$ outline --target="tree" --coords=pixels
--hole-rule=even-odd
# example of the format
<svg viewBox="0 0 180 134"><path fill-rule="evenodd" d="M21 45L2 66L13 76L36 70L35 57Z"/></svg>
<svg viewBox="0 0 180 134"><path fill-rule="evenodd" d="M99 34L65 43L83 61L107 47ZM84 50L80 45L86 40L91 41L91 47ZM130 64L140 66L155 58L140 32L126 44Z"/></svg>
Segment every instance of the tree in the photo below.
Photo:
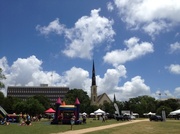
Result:
<svg viewBox="0 0 180 134"><path fill-rule="evenodd" d="M0 89L5 87L4 82L3 84L2 80L7 78L4 76L6 75L2 74L2 69L0 67Z"/></svg>
<svg viewBox="0 0 180 134"><path fill-rule="evenodd" d="M115 113L115 109L113 103L109 103L105 101L103 105L102 111L103 110L110 114L114 114Z"/></svg>
<svg viewBox="0 0 180 134"><path fill-rule="evenodd" d="M32 98L28 98L25 103L26 104L26 108L25 112L33 116L39 114L44 113L45 109L43 105L40 103L39 102L36 98L35 100L32 96Z"/></svg>
<svg viewBox="0 0 180 134"><path fill-rule="evenodd" d="M87 110L90 105L90 101L89 97L85 91L81 89L72 89L70 90L69 90L67 94L65 96L65 100L63 100L67 103L65 104L74 104L77 97L79 99L80 103L80 112L87 112Z"/></svg>
<svg viewBox="0 0 180 134"><path fill-rule="evenodd" d="M21 102L21 100L17 98L9 96L4 99L3 107L7 112L8 113L12 113L16 112L14 108L14 105L19 102Z"/></svg>
<svg viewBox="0 0 180 134"><path fill-rule="evenodd" d="M16 112L18 114L22 112L22 113L26 113L26 107L27 109L26 102L24 101L19 101L21 102L17 102L14 106L14 109Z"/></svg>
<svg viewBox="0 0 180 134"><path fill-rule="evenodd" d="M168 114L172 111L177 110L180 106L180 104L179 104L177 99L169 99L162 101L163 100L158 100L157 103L157 111L155 111L159 114L162 110L162 108L164 108L166 112L166 114Z"/></svg>
<svg viewBox="0 0 180 134"><path fill-rule="evenodd" d="M4 98L5 99L4 95L0 90L0 105L2 106L4 102Z"/></svg>
<svg viewBox="0 0 180 134"><path fill-rule="evenodd" d="M162 110L165 110L166 116L173 110L169 107L165 106L162 106L164 105L160 106L161 107L157 108L156 113L158 115L162 115Z"/></svg>
<svg viewBox="0 0 180 134"><path fill-rule="evenodd" d="M50 101L46 96L40 95L36 95L32 97L40 102L38 103L41 103L44 107L46 109L50 108L51 107L52 107L50 103Z"/></svg>
<svg viewBox="0 0 180 134"><path fill-rule="evenodd" d="M131 111L139 113L140 117L141 115L142 117L143 113L151 112L149 111L154 112L156 111L156 103L155 98L145 95L146 96L140 96L135 98L131 98L129 101L129 107Z"/></svg>

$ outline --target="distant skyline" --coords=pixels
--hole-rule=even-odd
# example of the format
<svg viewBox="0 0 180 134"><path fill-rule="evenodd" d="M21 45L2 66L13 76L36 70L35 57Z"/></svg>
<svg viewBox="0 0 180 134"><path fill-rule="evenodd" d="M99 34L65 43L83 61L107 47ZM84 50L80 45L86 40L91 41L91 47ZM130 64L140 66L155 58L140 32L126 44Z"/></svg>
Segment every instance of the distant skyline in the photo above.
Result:
<svg viewBox="0 0 180 134"><path fill-rule="evenodd" d="M16 1L8 0L0 0L1 4L0 9L0 66L7 79L3 81L6 87L2 91L6 96L7 87L16 85L19 86L38 86L41 84L47 84L51 86L66 86L71 89L78 88L82 89L90 95L90 91L93 59L95 64L97 90L99 94L106 93L112 100L115 93L117 101L124 101L142 95L147 95L157 98L180 98L180 8L180 4L179 0L110 0L98 1L94 0L88 1L73 0L75 1L61 0L46 1L42 0L31 0L33 1L23 0Z"/></svg>

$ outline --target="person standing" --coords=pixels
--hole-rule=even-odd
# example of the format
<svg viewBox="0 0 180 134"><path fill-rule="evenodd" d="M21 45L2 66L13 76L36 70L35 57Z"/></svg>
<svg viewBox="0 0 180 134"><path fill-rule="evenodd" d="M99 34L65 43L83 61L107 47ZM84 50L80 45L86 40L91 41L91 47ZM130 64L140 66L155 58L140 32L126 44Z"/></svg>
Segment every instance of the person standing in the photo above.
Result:
<svg viewBox="0 0 180 134"><path fill-rule="evenodd" d="M105 120L105 114L102 114L102 122L105 122L106 118Z"/></svg>
<svg viewBox="0 0 180 134"><path fill-rule="evenodd" d="M75 123L75 118L76 118L74 114L73 114L70 121L71 125L71 130L73 130L73 126Z"/></svg>
<svg viewBox="0 0 180 134"><path fill-rule="evenodd" d="M84 113L82 116L83 120L83 124L86 124L86 115Z"/></svg>

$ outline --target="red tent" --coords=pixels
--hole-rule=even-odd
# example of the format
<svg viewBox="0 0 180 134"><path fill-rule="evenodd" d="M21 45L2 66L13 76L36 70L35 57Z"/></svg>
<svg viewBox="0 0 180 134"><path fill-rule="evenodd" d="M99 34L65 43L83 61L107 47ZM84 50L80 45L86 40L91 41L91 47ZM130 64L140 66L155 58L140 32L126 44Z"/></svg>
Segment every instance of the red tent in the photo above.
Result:
<svg viewBox="0 0 180 134"><path fill-rule="evenodd" d="M55 113L56 111L51 108L49 108L49 109L44 112L46 113Z"/></svg>

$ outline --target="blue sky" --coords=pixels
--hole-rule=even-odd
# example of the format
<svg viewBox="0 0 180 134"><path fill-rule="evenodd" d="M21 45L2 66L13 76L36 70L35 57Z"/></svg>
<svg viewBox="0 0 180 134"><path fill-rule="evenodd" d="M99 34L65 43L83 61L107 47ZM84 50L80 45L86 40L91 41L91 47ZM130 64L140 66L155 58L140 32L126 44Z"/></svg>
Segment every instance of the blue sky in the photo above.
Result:
<svg viewBox="0 0 180 134"><path fill-rule="evenodd" d="M133 97L144 95L149 95L156 98L160 98L159 93L161 93L161 98L180 98L180 14L180 4L178 0L145 0L97 0L85 1L75 0L71 1L65 0L45 0L19 0L15 1L9 0L0 0L0 65L7 79L3 81L7 87L1 91L6 95L6 88L11 85L33 86L37 86L43 83L49 84L51 86L67 86L71 88L80 88L90 94L92 64L94 59L95 64L97 85L98 87L98 94L107 93L111 99L116 95L117 100L123 101Z"/></svg>

